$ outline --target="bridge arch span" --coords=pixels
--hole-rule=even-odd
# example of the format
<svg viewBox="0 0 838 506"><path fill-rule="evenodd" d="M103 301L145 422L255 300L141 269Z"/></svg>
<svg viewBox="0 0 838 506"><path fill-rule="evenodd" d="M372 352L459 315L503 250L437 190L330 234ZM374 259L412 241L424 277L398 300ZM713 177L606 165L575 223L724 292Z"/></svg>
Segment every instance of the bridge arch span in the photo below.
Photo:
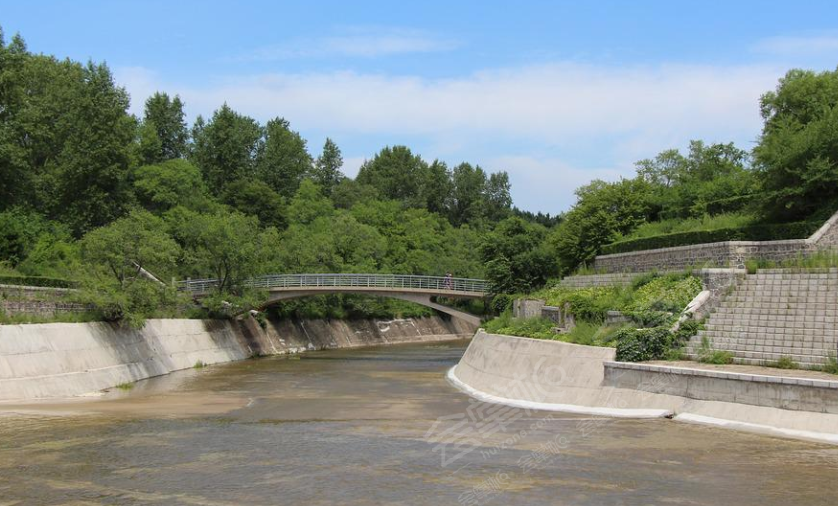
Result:
<svg viewBox="0 0 838 506"><path fill-rule="evenodd" d="M386 274L285 274L256 277L244 282L245 286L267 290L270 298L260 307L264 308L281 301L316 295L347 293L373 295L403 300L426 306L477 326L481 323L481 319L477 316L434 302L431 297L437 297L474 299L487 297L489 291L487 282L479 279L429 276ZM199 298L206 295L219 286L218 280L207 279L203 280L186 280L178 283L178 288L192 293L194 297Z"/></svg>

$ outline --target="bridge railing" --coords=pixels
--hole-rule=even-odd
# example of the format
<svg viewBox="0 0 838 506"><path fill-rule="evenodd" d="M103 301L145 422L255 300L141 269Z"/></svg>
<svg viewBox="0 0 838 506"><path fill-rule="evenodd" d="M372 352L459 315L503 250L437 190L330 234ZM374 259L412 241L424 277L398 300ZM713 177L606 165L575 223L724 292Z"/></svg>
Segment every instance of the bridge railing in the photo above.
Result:
<svg viewBox="0 0 838 506"><path fill-rule="evenodd" d="M404 275L390 274L283 274L261 276L248 280L243 283L247 287L271 289L276 288L302 288L323 287L350 288L354 287L368 288L420 289L449 292L489 293L489 286L485 280L468 278L453 278L438 276ZM195 293L206 293L217 287L220 281L214 279L200 279L176 282L178 289Z"/></svg>

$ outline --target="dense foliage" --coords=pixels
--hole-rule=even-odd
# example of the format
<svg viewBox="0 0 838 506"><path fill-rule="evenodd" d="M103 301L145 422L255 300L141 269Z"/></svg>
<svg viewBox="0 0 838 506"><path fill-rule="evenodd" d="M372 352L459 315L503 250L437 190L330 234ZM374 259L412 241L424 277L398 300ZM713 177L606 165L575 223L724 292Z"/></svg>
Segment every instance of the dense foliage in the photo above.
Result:
<svg viewBox="0 0 838 506"><path fill-rule="evenodd" d="M189 126L181 98L159 91L146 100L141 118L129 114L129 95L115 83L106 64L81 63L30 52L19 35L7 41L0 30L0 262L4 275L82 281L87 294L114 319L163 310L167 314L184 304L166 286L172 278L220 278L218 301L237 300L243 306L255 296L240 288L242 279L268 272L389 272L488 278L496 295L535 290L557 275L569 272L601 253L733 238L764 239L806 236L811 224L835 210L838 195L837 72L790 71L761 102L765 125L758 145L751 153L725 143L692 142L686 155L671 149L637 163L637 177L614 182L594 181L576 191L577 203L563 216L535 214L513 208L508 175L465 162L452 167L439 160L427 161L405 146L386 146L365 162L354 180L342 174L343 155L333 139L327 139L320 153L311 153L307 142L284 117L275 117L263 124L223 104L206 118L200 116ZM339 298L340 314L385 313L385 308L361 299ZM602 315L602 307L570 300L591 317ZM493 306L501 311L509 302L501 296ZM310 301L314 313L325 299Z"/></svg>
<svg viewBox="0 0 838 506"><path fill-rule="evenodd" d="M386 147L365 163L355 181L342 175L343 158L339 146L329 138L316 156L286 118L277 117L263 124L223 104L211 115L187 124L182 99L159 91L146 100L142 118L128 114L129 98L104 64L84 64L29 52L19 35L7 43L0 32L0 266L7 282L17 280L46 285L81 285L87 300L95 302L105 318L139 324L143 315L166 314L187 303L168 287L172 278L218 278L218 292L206 302L221 309L226 301L242 307L256 296L242 289L242 280L264 273L321 272L373 272L484 277L486 259L495 259L494 272L521 287L539 286L552 274L543 250L534 256L547 231L534 221L550 222L551 216L513 213L508 176L503 172L491 174L467 162L451 168L441 161L428 162L405 146ZM344 315L427 314L427 310L397 302L384 302L362 297L330 297L283 305L278 311L300 310L307 314ZM491 233L506 240L497 250L483 250Z"/></svg>

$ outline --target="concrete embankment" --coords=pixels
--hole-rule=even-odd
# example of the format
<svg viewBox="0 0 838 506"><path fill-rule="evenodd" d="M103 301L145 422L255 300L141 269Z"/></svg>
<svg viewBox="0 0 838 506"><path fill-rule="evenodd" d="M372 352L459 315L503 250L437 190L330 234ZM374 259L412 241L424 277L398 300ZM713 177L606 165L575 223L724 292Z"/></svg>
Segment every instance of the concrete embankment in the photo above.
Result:
<svg viewBox="0 0 838 506"><path fill-rule="evenodd" d="M679 421L707 424L778 436L838 443L838 415L825 412L830 410L806 411L814 396L825 395L822 402L830 402L832 385L821 384L802 393L806 382L783 379L775 382L751 376L738 381L733 374L726 374L721 384L716 377L709 383L707 374L687 386L685 372L660 371L657 375L644 369L642 375L634 368L621 369L610 367L606 376L606 365L613 364L615 350L550 341L495 335L478 331L458 365L449 372L449 378L454 385L478 399L521 407L620 417L669 417ZM807 401L795 404L796 410L775 407L795 395L807 396ZM735 402L718 401L725 388L728 399L742 399Z"/></svg>
<svg viewBox="0 0 838 506"><path fill-rule="evenodd" d="M239 360L255 355L293 353L326 348L342 348L443 340L470 337L474 329L460 322L439 317L394 320L297 320L269 321L264 328L254 320L232 321L170 319L149 320L141 330L131 330L105 323L64 323L21 325L0 325L0 401L8 401L77 396L191 367L199 363L208 365Z"/></svg>

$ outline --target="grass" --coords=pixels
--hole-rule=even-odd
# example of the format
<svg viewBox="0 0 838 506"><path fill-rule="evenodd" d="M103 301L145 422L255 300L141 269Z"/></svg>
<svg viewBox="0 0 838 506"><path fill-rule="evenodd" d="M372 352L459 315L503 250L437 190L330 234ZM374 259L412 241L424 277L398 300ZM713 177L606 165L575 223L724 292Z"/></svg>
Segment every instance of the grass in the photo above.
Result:
<svg viewBox="0 0 838 506"><path fill-rule="evenodd" d="M835 355L830 355L827 360L827 363L819 368L820 371L825 372L830 374L834 374L838 375L838 360Z"/></svg>
<svg viewBox="0 0 838 506"><path fill-rule="evenodd" d="M827 251L817 252L811 255L804 256L800 255L794 258L781 261L775 261L760 259L750 259L746 261L746 267L748 274L754 274L761 269L772 269L776 268L793 269L812 270L834 268L838 268L838 253Z"/></svg>
<svg viewBox="0 0 838 506"><path fill-rule="evenodd" d="M126 383L122 383L115 386L115 388L116 388L123 391L128 391L133 389L135 385L135 383L131 383L127 382Z"/></svg>
<svg viewBox="0 0 838 506"><path fill-rule="evenodd" d="M642 224L628 235L619 240L631 240L668 234L699 231L707 231L728 228L740 228L751 224L755 221L753 216L745 214L731 213L712 216L705 216L700 218L672 219Z"/></svg>
<svg viewBox="0 0 838 506"><path fill-rule="evenodd" d="M204 368L208 366L208 364L204 363L204 362L200 360L196 362L193 367L195 369L200 369Z"/></svg>
<svg viewBox="0 0 838 506"><path fill-rule="evenodd" d="M781 356L777 361L766 364L769 367L788 370L799 369L800 367L791 357L787 356Z"/></svg>
<svg viewBox="0 0 838 506"><path fill-rule="evenodd" d="M730 351L716 350L711 350L706 353L699 354L698 361L701 363L721 365L724 365L733 363L733 355Z"/></svg>
<svg viewBox="0 0 838 506"><path fill-rule="evenodd" d="M17 314L7 315L0 310L0 324L10 325L15 324L31 324L54 323L80 323L102 321L101 315L97 313L93 312L74 313L70 312L61 312L57 313L52 316L47 316L27 314Z"/></svg>
<svg viewBox="0 0 838 506"><path fill-rule="evenodd" d="M724 365L733 363L733 355L731 352L722 350L713 350L709 338L703 337L701 342L701 346L698 351L697 361L701 363L721 365Z"/></svg>

